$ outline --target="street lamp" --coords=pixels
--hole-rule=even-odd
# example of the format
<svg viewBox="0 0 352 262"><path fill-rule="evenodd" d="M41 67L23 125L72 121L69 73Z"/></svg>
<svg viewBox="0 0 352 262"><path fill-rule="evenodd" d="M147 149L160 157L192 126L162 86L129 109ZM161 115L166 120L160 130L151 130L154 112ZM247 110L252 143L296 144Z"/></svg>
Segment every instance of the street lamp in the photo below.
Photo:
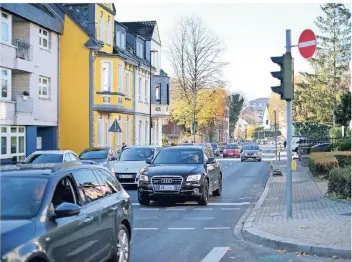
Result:
<svg viewBox="0 0 352 262"><path fill-rule="evenodd" d="M152 133L152 99L151 101L152 93L152 53L155 53L159 51L155 50L150 50L150 61L149 59L150 65L150 84L149 101L149 145L153 144L152 143L151 141Z"/></svg>

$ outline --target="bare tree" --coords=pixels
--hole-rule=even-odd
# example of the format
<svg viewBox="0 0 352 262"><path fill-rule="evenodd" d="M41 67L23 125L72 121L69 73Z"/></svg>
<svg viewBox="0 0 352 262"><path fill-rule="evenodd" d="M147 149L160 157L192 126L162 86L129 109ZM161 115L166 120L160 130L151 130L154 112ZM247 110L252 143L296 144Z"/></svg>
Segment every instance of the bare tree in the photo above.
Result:
<svg viewBox="0 0 352 262"><path fill-rule="evenodd" d="M208 31L199 18L191 17L183 17L180 21L171 40L171 43L168 49L169 54L169 58L173 66L176 81L178 86L183 90L185 99L192 105L193 130L196 119L197 97L200 90L206 88L211 88L224 86L224 82L222 80L222 69L227 63L221 60L221 55L224 50L221 46L219 39ZM193 131L194 137L196 133Z"/></svg>

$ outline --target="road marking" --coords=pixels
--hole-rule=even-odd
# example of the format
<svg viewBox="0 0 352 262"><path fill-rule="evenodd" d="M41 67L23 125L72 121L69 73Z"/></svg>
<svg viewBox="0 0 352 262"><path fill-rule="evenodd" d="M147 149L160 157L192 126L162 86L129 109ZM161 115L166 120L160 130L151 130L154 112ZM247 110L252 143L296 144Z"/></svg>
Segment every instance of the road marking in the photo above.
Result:
<svg viewBox="0 0 352 262"><path fill-rule="evenodd" d="M138 210L149 211L157 211L160 209L158 208L141 208Z"/></svg>
<svg viewBox="0 0 352 262"><path fill-rule="evenodd" d="M168 230L194 230L194 228L168 228Z"/></svg>
<svg viewBox="0 0 352 262"><path fill-rule="evenodd" d="M248 199L252 199L254 197L242 197L237 199L240 199L238 200Z"/></svg>
<svg viewBox="0 0 352 262"><path fill-rule="evenodd" d="M221 208L222 211L233 210L240 210L240 208Z"/></svg>
<svg viewBox="0 0 352 262"><path fill-rule="evenodd" d="M243 202L241 203L208 203L208 205L219 206L239 206L252 204L249 202Z"/></svg>
<svg viewBox="0 0 352 262"><path fill-rule="evenodd" d="M202 211L210 211L214 209L212 208L194 208L193 210L199 211L197 210Z"/></svg>
<svg viewBox="0 0 352 262"><path fill-rule="evenodd" d="M183 220L212 220L216 218L214 217L191 217L187 218L183 218Z"/></svg>
<svg viewBox="0 0 352 262"><path fill-rule="evenodd" d="M132 203L132 206L140 206L140 204L138 203Z"/></svg>
<svg viewBox="0 0 352 262"><path fill-rule="evenodd" d="M187 209L185 208L168 208L165 210L170 211L183 211Z"/></svg>
<svg viewBox="0 0 352 262"><path fill-rule="evenodd" d="M230 248L228 247L214 247L208 254L201 262L219 262L224 256Z"/></svg>
<svg viewBox="0 0 352 262"><path fill-rule="evenodd" d="M146 230L158 230L158 228L133 228L133 230L141 231Z"/></svg>
<svg viewBox="0 0 352 262"><path fill-rule="evenodd" d="M230 229L230 227L204 227L204 230L221 230Z"/></svg>
<svg viewBox="0 0 352 262"><path fill-rule="evenodd" d="M229 166L225 166L225 167L222 168L225 169Z"/></svg>

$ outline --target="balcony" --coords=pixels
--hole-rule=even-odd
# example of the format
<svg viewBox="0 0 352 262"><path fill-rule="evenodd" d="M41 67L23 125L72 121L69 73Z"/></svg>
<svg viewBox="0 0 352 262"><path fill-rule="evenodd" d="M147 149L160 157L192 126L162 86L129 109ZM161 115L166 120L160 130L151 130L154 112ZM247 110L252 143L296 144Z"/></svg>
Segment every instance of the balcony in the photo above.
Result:
<svg viewBox="0 0 352 262"><path fill-rule="evenodd" d="M33 47L28 42L23 40L15 39L14 41L13 39L13 44L15 47L16 51L16 55L14 65L14 69L15 69L27 72L33 73L35 69L32 56L33 52Z"/></svg>
<svg viewBox="0 0 352 262"><path fill-rule="evenodd" d="M162 122L164 123L162 124L167 124L168 118L170 116L169 111L169 105L161 104L152 104L152 117L157 118L161 118L166 121L164 122L166 123Z"/></svg>

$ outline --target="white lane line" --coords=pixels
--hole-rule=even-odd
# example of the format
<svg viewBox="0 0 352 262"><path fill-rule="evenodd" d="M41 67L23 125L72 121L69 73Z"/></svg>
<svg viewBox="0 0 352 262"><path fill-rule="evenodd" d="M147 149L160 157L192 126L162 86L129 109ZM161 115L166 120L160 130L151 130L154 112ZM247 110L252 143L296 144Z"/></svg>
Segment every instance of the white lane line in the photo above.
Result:
<svg viewBox="0 0 352 262"><path fill-rule="evenodd" d="M212 208L195 208L192 210L199 211L197 210L202 211L211 211L214 209Z"/></svg>
<svg viewBox="0 0 352 262"><path fill-rule="evenodd" d="M138 203L132 203L132 206L140 206L140 204Z"/></svg>
<svg viewBox="0 0 352 262"><path fill-rule="evenodd" d="M237 210L240 210L240 208L221 208L222 211Z"/></svg>
<svg viewBox="0 0 352 262"><path fill-rule="evenodd" d="M194 230L194 228L168 228L168 230Z"/></svg>
<svg viewBox="0 0 352 262"><path fill-rule="evenodd" d="M237 199L240 199L238 200L248 199L252 199L254 197L242 197Z"/></svg>
<svg viewBox="0 0 352 262"><path fill-rule="evenodd" d="M187 209L185 208L168 208L165 210L170 211L183 211Z"/></svg>
<svg viewBox="0 0 352 262"><path fill-rule="evenodd" d="M249 202L244 202L240 203L208 203L208 205L219 206L237 206L248 205L251 203Z"/></svg>
<svg viewBox="0 0 352 262"><path fill-rule="evenodd" d="M141 208L138 210L149 211L157 211L160 209L158 208Z"/></svg>
<svg viewBox="0 0 352 262"><path fill-rule="evenodd" d="M203 262L219 262L224 256L230 248L228 247L214 247L203 260L200 261Z"/></svg>
<svg viewBox="0 0 352 262"><path fill-rule="evenodd" d="M133 230L140 231L147 230L145 231L150 230L158 230L158 228L133 228Z"/></svg>
<svg viewBox="0 0 352 262"><path fill-rule="evenodd" d="M230 227L204 227L204 230L225 230L230 229Z"/></svg>

